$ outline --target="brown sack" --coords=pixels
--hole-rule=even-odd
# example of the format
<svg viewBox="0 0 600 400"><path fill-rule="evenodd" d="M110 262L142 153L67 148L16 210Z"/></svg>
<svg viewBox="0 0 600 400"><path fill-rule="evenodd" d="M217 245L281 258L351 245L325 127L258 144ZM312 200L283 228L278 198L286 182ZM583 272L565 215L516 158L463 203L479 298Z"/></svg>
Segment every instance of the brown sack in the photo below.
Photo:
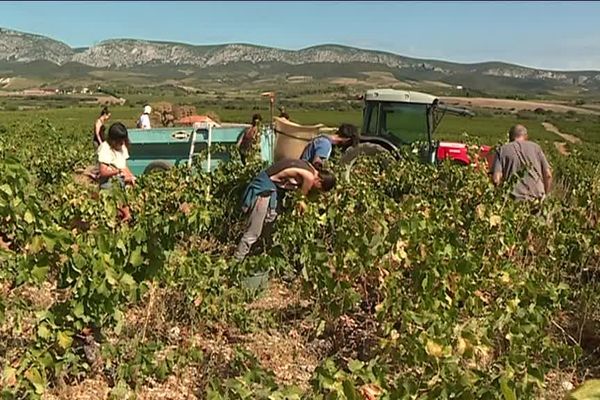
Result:
<svg viewBox="0 0 600 400"><path fill-rule="evenodd" d="M304 149L310 140L319 135L319 130L325 126L321 124L315 125L299 125L284 118L274 117L276 138L274 157L274 161L278 161L284 158L299 159Z"/></svg>

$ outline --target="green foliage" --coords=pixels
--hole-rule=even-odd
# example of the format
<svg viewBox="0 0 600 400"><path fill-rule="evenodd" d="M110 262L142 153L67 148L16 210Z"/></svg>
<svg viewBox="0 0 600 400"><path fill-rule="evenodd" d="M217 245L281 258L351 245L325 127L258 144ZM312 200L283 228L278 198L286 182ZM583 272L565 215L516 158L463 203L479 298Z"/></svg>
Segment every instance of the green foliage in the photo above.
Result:
<svg viewBox="0 0 600 400"><path fill-rule="evenodd" d="M592 400L600 398L600 380L595 379L587 381L582 385L575 390L568 396L568 400Z"/></svg>
<svg viewBox="0 0 600 400"><path fill-rule="evenodd" d="M122 398L142 386L147 379L163 381L181 369L196 367L207 372L196 388L208 398L340 398L533 398L544 388L547 372L558 367L578 365L586 345L574 342L565 329L556 331L558 316L568 313L575 324L598 317L592 311L598 299L597 281L588 277L599 257L600 169L589 145L583 158L552 156L557 184L556 194L542 204L517 204L508 199L509 186L496 190L482 171L448 164L427 167L409 158L401 161L358 160L351 183L340 182L334 191L313 197L301 218L294 206L298 195L287 195L270 245L241 265L230 257L243 226L238 204L246 183L262 168L258 159L243 167L237 156L211 174L181 167L160 174L141 177L135 187L102 191L73 182L72 170L91 161L82 127L37 122L13 121L0 130L0 215L2 230L0 284L10 289L0 302L1 333L7 338L22 338L20 346L9 344L0 355L3 371L3 396L38 397L60 382L73 382L91 375L98 367L89 353L89 342L99 343L103 374L113 382L113 396ZM311 301L311 318L317 321L309 335L333 340L333 350L321 356L309 388L283 384L254 355L239 347L231 360L218 364L190 342L178 342L152 326L132 324L126 317L129 309L145 303L158 289L167 294L165 323L208 332L226 325L247 333L259 328L245 305L256 295L243 289L242 280L255 272L266 270L276 279L295 277L301 285L301 298ZM19 288L43 288L50 282L55 285L53 301L43 305L17 295ZM117 209L126 202L132 210L133 222L119 223ZM341 175L335 158L331 167Z"/></svg>
<svg viewBox="0 0 600 400"><path fill-rule="evenodd" d="M266 371L261 367L257 359L251 354L243 350L238 348L234 354L234 358L228 366L230 377L224 380L213 379L209 384L206 393L206 398L211 400L222 399L250 399L297 400L301 399L302 392L297 386L281 387L278 385L272 372Z"/></svg>

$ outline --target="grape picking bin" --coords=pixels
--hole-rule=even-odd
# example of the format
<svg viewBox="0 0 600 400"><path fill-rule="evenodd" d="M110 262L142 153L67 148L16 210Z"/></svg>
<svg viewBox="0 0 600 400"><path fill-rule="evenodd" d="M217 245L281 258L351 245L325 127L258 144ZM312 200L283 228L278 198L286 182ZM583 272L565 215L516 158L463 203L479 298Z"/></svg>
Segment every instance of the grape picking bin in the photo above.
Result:
<svg viewBox="0 0 600 400"><path fill-rule="evenodd" d="M206 170L212 171L222 162L230 160L230 153L228 149L235 147L240 136L248 125L236 124L230 124L221 126L203 125L197 125L193 127L182 127L143 129L128 129L130 142L128 166L132 173L137 176L153 171L166 170L174 166L186 164L190 167L193 156L217 144L225 146L225 150L209 154L206 159L202 162L201 167ZM270 127L263 127L260 136L260 148L262 160L270 164L273 162L274 135Z"/></svg>

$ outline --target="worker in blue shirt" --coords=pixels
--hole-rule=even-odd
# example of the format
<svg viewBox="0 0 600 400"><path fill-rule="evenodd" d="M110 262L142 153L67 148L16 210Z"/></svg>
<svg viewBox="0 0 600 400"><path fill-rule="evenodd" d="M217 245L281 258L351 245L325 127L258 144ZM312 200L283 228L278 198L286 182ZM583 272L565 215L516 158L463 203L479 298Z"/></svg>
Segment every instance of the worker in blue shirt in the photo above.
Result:
<svg viewBox="0 0 600 400"><path fill-rule="evenodd" d="M332 149L334 145L346 147L356 144L359 136L357 128L353 125L344 123L339 127L335 134L331 135L320 135L312 139L305 148L300 158L311 163L311 164L317 168L321 168L324 161L328 159L331 155Z"/></svg>

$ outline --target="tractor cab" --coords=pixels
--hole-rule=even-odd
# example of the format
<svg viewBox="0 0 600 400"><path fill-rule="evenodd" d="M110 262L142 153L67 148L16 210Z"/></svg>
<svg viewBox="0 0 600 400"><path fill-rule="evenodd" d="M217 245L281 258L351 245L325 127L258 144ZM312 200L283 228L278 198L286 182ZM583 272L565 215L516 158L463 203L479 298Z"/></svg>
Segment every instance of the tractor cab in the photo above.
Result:
<svg viewBox="0 0 600 400"><path fill-rule="evenodd" d="M431 152L432 136L438 121L433 116L439 100L435 96L417 92L390 89L368 90L364 97L365 104L363 112L363 125L361 131L365 139L377 138L376 142L384 140L395 147L420 142L425 143L425 147L421 151L424 158L428 159Z"/></svg>
<svg viewBox="0 0 600 400"><path fill-rule="evenodd" d="M429 141L430 135L435 129L436 122L432 118L434 110L438 103L438 98L424 93L388 89L369 90L364 97L365 103L363 114L363 121L362 132L368 136L375 136L388 137L392 140L408 144L418 140Z"/></svg>
<svg viewBox="0 0 600 400"><path fill-rule="evenodd" d="M450 113L465 116L474 116L472 112L466 109L452 107L441 104L438 98L433 95L412 91L389 89L374 89L367 91L363 97L364 103L363 116L360 143L346 151L342 158L342 162L350 168L356 158L360 155L373 155L384 151L391 152L394 156L399 157L398 149L402 146L418 143L418 152L422 161L428 163L435 163L447 158L458 163L467 165L477 161L469 158L467 145L463 143L441 142L434 139L433 134L446 113ZM487 145L479 149L479 155L487 157L490 149Z"/></svg>

